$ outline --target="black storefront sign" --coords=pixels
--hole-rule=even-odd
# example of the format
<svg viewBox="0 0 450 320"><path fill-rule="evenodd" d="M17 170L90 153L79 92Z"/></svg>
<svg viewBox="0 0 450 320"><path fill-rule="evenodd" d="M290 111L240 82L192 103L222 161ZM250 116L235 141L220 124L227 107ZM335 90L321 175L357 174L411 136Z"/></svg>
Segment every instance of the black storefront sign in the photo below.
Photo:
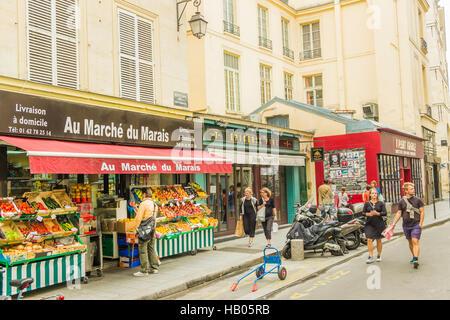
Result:
<svg viewBox="0 0 450 320"><path fill-rule="evenodd" d="M182 140L189 146L194 134L194 123L190 121L167 118L144 113L93 106L35 96L4 91L0 91L0 133L8 135L81 141L107 143L114 143L131 145L172 147Z"/></svg>
<svg viewBox="0 0 450 320"><path fill-rule="evenodd" d="M323 162L324 160L324 148L322 147L315 147L311 148L311 161L314 162Z"/></svg>

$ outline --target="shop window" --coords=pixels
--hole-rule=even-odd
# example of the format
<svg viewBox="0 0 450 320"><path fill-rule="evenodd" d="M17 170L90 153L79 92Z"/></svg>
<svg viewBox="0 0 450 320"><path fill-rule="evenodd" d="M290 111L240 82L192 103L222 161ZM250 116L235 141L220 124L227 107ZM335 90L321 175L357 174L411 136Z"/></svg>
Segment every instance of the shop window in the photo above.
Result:
<svg viewBox="0 0 450 320"><path fill-rule="evenodd" d="M382 154L378 156L379 179L380 183L379 187L381 192L385 199L385 202L397 203L401 199L402 195L401 188L401 179L400 158L396 156L388 155L384 155Z"/></svg>
<svg viewBox="0 0 450 320"><path fill-rule="evenodd" d="M421 159L411 159L411 176L412 182L415 186L416 196L422 198L422 200L424 196L423 191L422 168L421 167Z"/></svg>

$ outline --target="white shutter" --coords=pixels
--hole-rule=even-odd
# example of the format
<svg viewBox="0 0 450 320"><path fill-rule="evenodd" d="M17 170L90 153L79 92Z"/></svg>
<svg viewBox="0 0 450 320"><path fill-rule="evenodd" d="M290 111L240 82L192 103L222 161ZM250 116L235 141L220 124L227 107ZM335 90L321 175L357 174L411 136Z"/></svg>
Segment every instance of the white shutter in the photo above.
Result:
<svg viewBox="0 0 450 320"><path fill-rule="evenodd" d="M136 40L135 20L134 16L121 10L119 12L119 47L120 69L120 93L121 97L129 99L136 100L137 96L137 87L136 76L137 72L136 67Z"/></svg>
<svg viewBox="0 0 450 320"><path fill-rule="evenodd" d="M74 89L78 89L78 64L77 25L78 21L77 10L77 0L27 0L27 47L28 77L30 81L60 86Z"/></svg>
<svg viewBox="0 0 450 320"><path fill-rule="evenodd" d="M27 7L28 12L27 17L27 44L28 48L27 52L28 70L28 79L31 81L48 84L53 84L52 75L52 35L51 0L28 0Z"/></svg>
<svg viewBox="0 0 450 320"><path fill-rule="evenodd" d="M56 85L74 89L78 89L78 68L77 35L77 24L78 20L77 15L77 0L56 0L55 13L56 37Z"/></svg>
<svg viewBox="0 0 450 320"><path fill-rule="evenodd" d="M155 86L154 82L155 74L155 70L153 54L153 35L152 24L150 21L139 18L134 14L119 10L119 46L120 68L120 91L121 97L138 101L150 103L154 103L155 99Z"/></svg>
<svg viewBox="0 0 450 320"><path fill-rule="evenodd" d="M138 47L139 69L139 100L145 102L150 103L154 103L155 98L154 89L154 73L153 50L153 44L152 23L148 21L138 18L137 22L138 28Z"/></svg>

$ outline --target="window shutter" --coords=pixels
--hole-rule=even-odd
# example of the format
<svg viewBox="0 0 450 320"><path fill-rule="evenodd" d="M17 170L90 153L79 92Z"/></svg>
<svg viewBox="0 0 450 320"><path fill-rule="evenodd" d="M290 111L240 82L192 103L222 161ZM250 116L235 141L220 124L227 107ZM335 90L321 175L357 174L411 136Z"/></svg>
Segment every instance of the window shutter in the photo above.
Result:
<svg viewBox="0 0 450 320"><path fill-rule="evenodd" d="M56 0L56 12L55 16L56 24L56 76L57 80L56 84L59 86L75 89L78 87L78 72L77 31L77 5L76 0Z"/></svg>
<svg viewBox="0 0 450 320"><path fill-rule="evenodd" d="M48 84L53 84L52 65L52 33L51 0L28 0L27 6L28 12L27 16L28 20L27 27L27 44L28 48L27 52L28 70L28 77L30 81Z"/></svg>
<svg viewBox="0 0 450 320"><path fill-rule="evenodd" d="M154 103L155 99L155 85L154 80L155 76L153 50L153 37L152 22L139 18L135 15L121 10L119 10L119 46L120 68L120 91L121 97L138 101L150 103Z"/></svg>
<svg viewBox="0 0 450 320"><path fill-rule="evenodd" d="M136 76L137 72L136 63L136 42L135 17L132 15L119 10L119 48L120 70L120 93L121 97L134 100L137 100L137 80Z"/></svg>
<svg viewBox="0 0 450 320"><path fill-rule="evenodd" d="M77 0L27 0L27 45L28 77L31 81L70 88L74 89L78 89L78 65L77 24L78 20L77 13Z"/></svg>
<svg viewBox="0 0 450 320"><path fill-rule="evenodd" d="M153 50L153 44L152 23L148 21L141 19L137 19L138 31L138 47L139 69L139 94L140 101L150 103L154 103L155 98L154 89L154 73Z"/></svg>

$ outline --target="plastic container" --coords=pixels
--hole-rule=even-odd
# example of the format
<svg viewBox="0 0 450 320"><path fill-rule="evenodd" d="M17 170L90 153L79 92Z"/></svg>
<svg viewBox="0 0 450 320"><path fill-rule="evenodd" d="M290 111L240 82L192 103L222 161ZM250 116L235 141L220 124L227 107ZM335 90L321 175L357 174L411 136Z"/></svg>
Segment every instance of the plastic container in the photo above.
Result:
<svg viewBox="0 0 450 320"><path fill-rule="evenodd" d="M134 257L139 257L139 251L137 247L136 246L134 250L131 250L131 245L129 248L121 249L119 251L119 256L122 257L127 257L129 258L133 256Z"/></svg>

